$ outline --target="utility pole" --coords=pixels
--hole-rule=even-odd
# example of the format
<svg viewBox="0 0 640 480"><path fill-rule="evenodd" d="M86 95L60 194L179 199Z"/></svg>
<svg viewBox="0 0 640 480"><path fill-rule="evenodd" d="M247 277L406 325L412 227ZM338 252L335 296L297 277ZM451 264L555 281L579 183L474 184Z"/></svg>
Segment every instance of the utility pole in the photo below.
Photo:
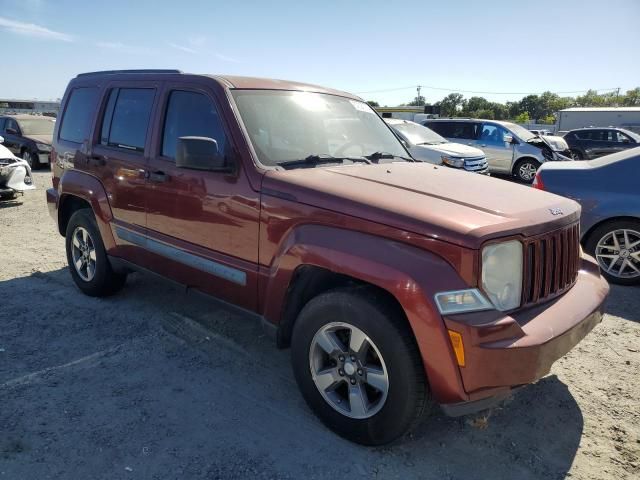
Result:
<svg viewBox="0 0 640 480"><path fill-rule="evenodd" d="M416 99L418 103L420 101L420 97L421 87L419 84L417 87L417 99Z"/></svg>
<svg viewBox="0 0 640 480"><path fill-rule="evenodd" d="M616 107L619 103L619 97L620 87L617 87L616 100Z"/></svg>

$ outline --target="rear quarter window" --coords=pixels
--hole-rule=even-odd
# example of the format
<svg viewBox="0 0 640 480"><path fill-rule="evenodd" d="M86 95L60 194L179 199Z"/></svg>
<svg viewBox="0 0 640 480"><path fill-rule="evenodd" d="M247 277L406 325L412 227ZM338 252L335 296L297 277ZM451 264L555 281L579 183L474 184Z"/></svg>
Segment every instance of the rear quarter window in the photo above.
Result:
<svg viewBox="0 0 640 480"><path fill-rule="evenodd" d="M59 137L62 140L77 143L82 143L89 138L93 115L97 105L99 92L97 87L81 87L73 90L70 95L60 124Z"/></svg>

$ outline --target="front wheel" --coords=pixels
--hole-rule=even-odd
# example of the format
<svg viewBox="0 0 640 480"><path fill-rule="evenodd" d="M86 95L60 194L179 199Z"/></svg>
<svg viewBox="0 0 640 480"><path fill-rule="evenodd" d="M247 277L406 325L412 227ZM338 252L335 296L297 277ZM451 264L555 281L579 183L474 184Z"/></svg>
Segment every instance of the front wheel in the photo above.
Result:
<svg viewBox="0 0 640 480"><path fill-rule="evenodd" d="M70 272L75 283L86 295L99 297L111 295L119 290L124 286L126 279L126 274L120 274L113 271L109 262L107 256L96 221L90 209L80 209L73 213L67 226L66 233L66 251Z"/></svg>
<svg viewBox="0 0 640 480"><path fill-rule="evenodd" d="M327 426L340 435L352 441L367 445L378 445L391 442L411 429L430 403L424 369L413 334L399 310L381 299L376 293L362 287L328 292L313 299L304 307L295 324L292 339L292 364L297 383L308 405Z"/></svg>
<svg viewBox="0 0 640 480"><path fill-rule="evenodd" d="M38 169L39 165L39 159L37 155L27 150L24 150L22 154L22 159L27 162L32 170Z"/></svg>
<svg viewBox="0 0 640 480"><path fill-rule="evenodd" d="M605 278L612 283L624 285L633 285L640 284L640 221L632 220L614 220L597 227L589 236L585 246L588 253L595 257Z"/></svg>
<svg viewBox="0 0 640 480"><path fill-rule="evenodd" d="M520 182L529 184L533 182L535 175L537 171L540 166L539 162L533 159L523 159L518 161L514 169L515 175Z"/></svg>
<svg viewBox="0 0 640 480"><path fill-rule="evenodd" d="M571 150L572 158L575 160L583 160L584 158L583 154L578 150Z"/></svg>

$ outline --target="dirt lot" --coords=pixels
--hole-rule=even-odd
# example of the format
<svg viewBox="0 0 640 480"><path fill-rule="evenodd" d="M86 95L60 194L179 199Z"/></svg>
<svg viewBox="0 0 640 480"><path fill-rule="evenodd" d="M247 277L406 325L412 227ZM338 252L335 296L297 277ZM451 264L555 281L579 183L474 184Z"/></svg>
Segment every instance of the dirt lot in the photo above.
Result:
<svg viewBox="0 0 640 480"><path fill-rule="evenodd" d="M66 268L63 242L48 215L43 191L50 183L49 171L35 174L38 189L16 202L0 202L0 478L15 480L45 479L302 478L313 479L342 477L400 479L552 478L610 479L637 478L640 474L640 288L613 288L605 320L544 379L520 391L509 404L485 417L450 419L438 414L428 417L413 434L389 448L364 448L340 439L323 427L307 408L294 383L287 351L277 351L258 325L208 299L151 276L131 275L127 288L111 299L92 299L78 293Z"/></svg>

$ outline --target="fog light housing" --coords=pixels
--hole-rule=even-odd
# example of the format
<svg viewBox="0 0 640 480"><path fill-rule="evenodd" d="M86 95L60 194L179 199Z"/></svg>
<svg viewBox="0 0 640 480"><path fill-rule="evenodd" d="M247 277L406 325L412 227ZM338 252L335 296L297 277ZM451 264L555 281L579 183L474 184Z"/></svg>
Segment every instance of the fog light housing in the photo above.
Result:
<svg viewBox="0 0 640 480"><path fill-rule="evenodd" d="M487 310L495 308L478 289L466 289L462 290L450 291L437 293L435 296L435 301L439 311L443 315L469 312Z"/></svg>

